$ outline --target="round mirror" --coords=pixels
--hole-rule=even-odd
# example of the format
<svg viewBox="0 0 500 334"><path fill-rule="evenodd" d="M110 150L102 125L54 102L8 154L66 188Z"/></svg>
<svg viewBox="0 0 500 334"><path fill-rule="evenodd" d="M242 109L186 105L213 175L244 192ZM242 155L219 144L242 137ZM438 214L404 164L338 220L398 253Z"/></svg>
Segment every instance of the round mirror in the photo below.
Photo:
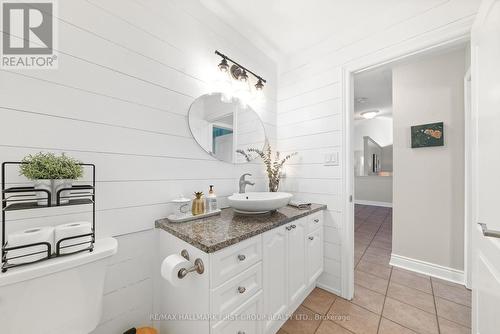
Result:
<svg viewBox="0 0 500 334"><path fill-rule="evenodd" d="M266 137L264 126L260 118L254 110L247 106L244 106L237 98L227 99L220 93L214 93L201 96L196 99L192 104L190 108L188 117L190 130L198 144L208 153L219 160L232 163L243 163L247 162L246 156L237 151L255 148L261 150L265 147Z"/></svg>

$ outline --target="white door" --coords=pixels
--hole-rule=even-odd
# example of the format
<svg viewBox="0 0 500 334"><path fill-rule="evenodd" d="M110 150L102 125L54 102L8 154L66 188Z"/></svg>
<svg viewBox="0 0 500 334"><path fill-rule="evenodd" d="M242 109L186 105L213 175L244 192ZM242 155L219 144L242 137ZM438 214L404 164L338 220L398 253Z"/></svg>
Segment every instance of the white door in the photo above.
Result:
<svg viewBox="0 0 500 334"><path fill-rule="evenodd" d="M500 0L483 0L473 28L471 45L472 49L472 73L473 109L477 131L476 144L473 157L473 165L474 173L472 186L474 206L473 210L475 221L484 225L473 228L472 242L473 264L472 286L473 290L473 333L488 334L500 334L500 231L500 217L499 203L500 179L500 156L499 152L500 138Z"/></svg>
<svg viewBox="0 0 500 334"><path fill-rule="evenodd" d="M307 225L305 219L300 219L290 224L291 229L288 232L288 285L289 305L293 307L297 306L306 288L306 261L305 257L306 253L306 231Z"/></svg>
<svg viewBox="0 0 500 334"><path fill-rule="evenodd" d="M287 225L272 230L263 234L263 280L264 304L265 314L271 317L265 321L264 329L264 333L275 333L280 325L279 316L286 312L288 304L287 283L287 272L288 250L287 246L288 234Z"/></svg>

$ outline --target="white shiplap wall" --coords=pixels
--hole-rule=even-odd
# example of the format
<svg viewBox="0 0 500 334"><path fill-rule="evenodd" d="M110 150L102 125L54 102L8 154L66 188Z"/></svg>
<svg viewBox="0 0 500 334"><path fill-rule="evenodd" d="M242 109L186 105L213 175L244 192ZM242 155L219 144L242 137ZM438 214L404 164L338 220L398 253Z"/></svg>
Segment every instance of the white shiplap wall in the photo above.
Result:
<svg viewBox="0 0 500 334"><path fill-rule="evenodd" d="M266 103L257 110L264 123L271 143L276 143L276 65L240 35L222 23L195 0L73 0L57 2L59 68L55 70L0 71L0 156L2 161L18 160L27 154L42 151L64 152L82 161L96 164L97 174L97 236L118 236L119 251L110 264L105 290L103 318L95 333L118 334L134 325L148 325L153 303L152 277L159 268L153 268L154 240L154 220L166 216L170 209L167 202L180 194L188 195L196 190L207 190L209 184L214 184L221 201L237 189L238 177L245 172L251 172L259 190L265 190L266 184L261 166L257 164L237 166L216 161L203 151L192 138L187 125L187 110L195 97L211 91L219 59L213 52L218 49L241 62L268 80L265 90ZM53 208L8 216L15 230L38 225L55 224L88 217L88 208ZM8 174L18 183L17 170Z"/></svg>
<svg viewBox="0 0 500 334"><path fill-rule="evenodd" d="M320 279L322 286L336 292L341 292L342 245L346 243L341 236L346 223L344 219L344 181L341 161L339 167L323 166L324 154L337 152L343 157L343 129L342 100L342 68L350 64L360 62L378 55L397 54L398 50L419 44L424 45L433 40L440 40L446 36L454 37L457 31L468 32L479 4L477 0L447 0L430 2L427 8L424 4L412 13L401 14L402 19L390 24L381 21L380 30L365 32L365 36L359 36L341 46L326 41L291 57L286 64L280 64L278 100L278 147L285 152L297 151L300 155L286 168L287 177L283 184L283 189L294 192L296 196L310 201L326 203L328 207L325 231L325 272ZM332 32L332 40L335 40L335 32Z"/></svg>

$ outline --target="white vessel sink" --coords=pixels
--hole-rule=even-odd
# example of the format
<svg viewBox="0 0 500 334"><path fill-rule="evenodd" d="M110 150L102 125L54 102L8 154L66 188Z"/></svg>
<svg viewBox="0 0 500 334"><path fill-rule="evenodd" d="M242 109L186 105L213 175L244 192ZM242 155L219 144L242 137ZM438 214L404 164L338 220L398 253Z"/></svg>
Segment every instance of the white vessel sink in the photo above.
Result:
<svg viewBox="0 0 500 334"><path fill-rule="evenodd" d="M259 214L266 213L273 210L276 210L287 205L290 201L293 195L288 193L280 192L248 192L246 193L236 193L228 197L229 205L237 212L247 214Z"/></svg>

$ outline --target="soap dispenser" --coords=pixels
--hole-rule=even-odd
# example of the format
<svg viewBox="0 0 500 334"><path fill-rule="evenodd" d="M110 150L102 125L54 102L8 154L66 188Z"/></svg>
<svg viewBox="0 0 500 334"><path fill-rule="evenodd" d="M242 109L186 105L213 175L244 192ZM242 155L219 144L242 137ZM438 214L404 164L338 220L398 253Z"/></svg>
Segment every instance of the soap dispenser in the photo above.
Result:
<svg viewBox="0 0 500 334"><path fill-rule="evenodd" d="M209 192L206 199L207 205L206 205L208 213L209 212L213 212L217 210L218 208L217 201L217 197L213 188L215 187L212 185L210 185L209 188Z"/></svg>

